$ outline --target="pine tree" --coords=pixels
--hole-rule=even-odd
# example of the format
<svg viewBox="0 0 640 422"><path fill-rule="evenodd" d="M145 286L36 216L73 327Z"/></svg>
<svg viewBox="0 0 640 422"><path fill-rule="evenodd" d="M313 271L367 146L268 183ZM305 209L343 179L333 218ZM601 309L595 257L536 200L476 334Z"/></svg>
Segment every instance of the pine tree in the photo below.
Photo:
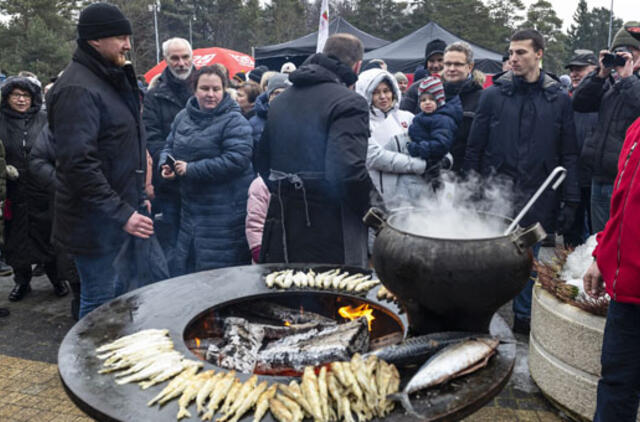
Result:
<svg viewBox="0 0 640 422"><path fill-rule="evenodd" d="M526 20L521 27L524 28L532 28L537 30L544 36L546 45L543 63L545 70L556 73L562 72L566 56L566 36L562 31L562 21L557 15L551 4L545 0L539 0L527 9Z"/></svg>

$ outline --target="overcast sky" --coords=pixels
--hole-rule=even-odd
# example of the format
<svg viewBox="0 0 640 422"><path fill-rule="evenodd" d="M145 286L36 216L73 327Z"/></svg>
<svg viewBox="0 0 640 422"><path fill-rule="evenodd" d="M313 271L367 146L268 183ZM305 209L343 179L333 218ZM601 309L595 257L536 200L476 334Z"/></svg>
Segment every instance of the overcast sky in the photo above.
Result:
<svg viewBox="0 0 640 422"><path fill-rule="evenodd" d="M640 21L640 0L613 0L614 5L613 8L615 16L625 21L632 21L630 20ZM563 27L566 29L573 21L573 15L577 7L578 0L548 0L552 5L558 15L563 21ZM611 0L587 0L588 8L598 7L604 7L609 9L611 5ZM524 0L525 5L529 5L536 2L534 0ZM614 31L618 30L614 28Z"/></svg>

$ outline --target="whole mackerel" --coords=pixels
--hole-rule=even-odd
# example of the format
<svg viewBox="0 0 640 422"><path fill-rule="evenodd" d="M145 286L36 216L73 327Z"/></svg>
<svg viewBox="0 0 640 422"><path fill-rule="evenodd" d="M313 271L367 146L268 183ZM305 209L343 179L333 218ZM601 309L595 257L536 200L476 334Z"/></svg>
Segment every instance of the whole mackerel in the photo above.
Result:
<svg viewBox="0 0 640 422"><path fill-rule="evenodd" d="M410 380L401 393L391 394L388 398L400 402L408 413L418 417L422 417L413 408L409 399L409 394L443 383L449 380L475 371L485 366L491 356L495 354L500 341L495 338L486 336L467 340L447 346L429 359Z"/></svg>
<svg viewBox="0 0 640 422"><path fill-rule="evenodd" d="M406 366L424 363L428 358L443 348L452 344L457 343L473 338L481 337L486 335L469 332L449 331L451 332L445 332L435 333L409 338L399 344L385 347L374 350L362 356L366 359L370 355L374 355L388 363L391 363L397 366Z"/></svg>

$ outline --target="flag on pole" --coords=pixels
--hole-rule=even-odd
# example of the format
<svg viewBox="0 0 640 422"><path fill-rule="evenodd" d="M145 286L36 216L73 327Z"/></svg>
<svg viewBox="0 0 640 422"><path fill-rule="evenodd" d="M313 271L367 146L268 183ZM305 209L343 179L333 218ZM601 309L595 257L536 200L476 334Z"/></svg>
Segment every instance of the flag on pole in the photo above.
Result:
<svg viewBox="0 0 640 422"><path fill-rule="evenodd" d="M317 46L316 53L322 52L326 41L329 36L329 9L328 0L322 0L320 12L319 26L317 42Z"/></svg>

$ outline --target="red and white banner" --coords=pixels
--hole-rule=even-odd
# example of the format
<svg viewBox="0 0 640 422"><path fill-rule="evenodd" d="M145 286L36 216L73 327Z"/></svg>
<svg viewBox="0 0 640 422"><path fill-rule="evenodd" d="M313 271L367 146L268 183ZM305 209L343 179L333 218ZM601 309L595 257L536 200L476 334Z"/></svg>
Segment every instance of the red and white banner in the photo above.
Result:
<svg viewBox="0 0 640 422"><path fill-rule="evenodd" d="M329 36L329 9L328 0L322 0L320 12L319 26L317 42L317 46L316 53L322 52L326 41Z"/></svg>

